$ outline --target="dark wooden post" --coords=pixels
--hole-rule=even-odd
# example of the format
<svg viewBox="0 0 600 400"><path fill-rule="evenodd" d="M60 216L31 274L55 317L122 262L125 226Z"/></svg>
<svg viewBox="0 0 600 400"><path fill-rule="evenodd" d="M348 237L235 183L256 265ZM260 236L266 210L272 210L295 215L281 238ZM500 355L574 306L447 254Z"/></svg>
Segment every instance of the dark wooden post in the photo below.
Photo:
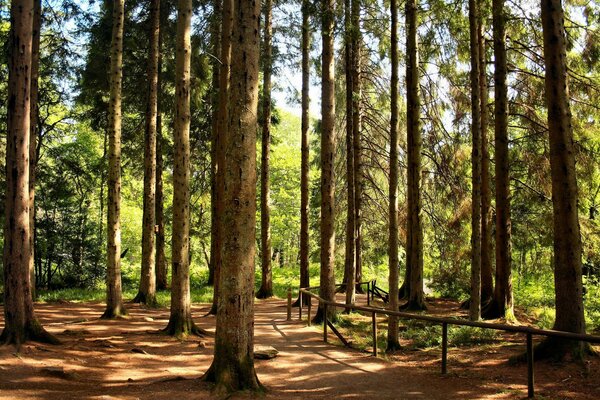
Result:
<svg viewBox="0 0 600 400"><path fill-rule="evenodd" d="M378 354L377 341L377 326L376 313L374 310L372 313L372 324L373 344L373 354L376 358Z"/></svg>
<svg viewBox="0 0 600 400"><path fill-rule="evenodd" d="M371 285L371 281L370 281L368 282L367 283L367 305L370 306L370 301Z"/></svg>
<svg viewBox="0 0 600 400"><path fill-rule="evenodd" d="M299 320L302 320L302 316L303 298L303 293L300 289L299 294Z"/></svg>
<svg viewBox="0 0 600 400"><path fill-rule="evenodd" d="M323 339L326 344L327 342L327 337L328 319L328 315L327 304L325 301L323 304L323 316L324 314L323 323Z"/></svg>
<svg viewBox="0 0 600 400"><path fill-rule="evenodd" d="M291 321L292 319L292 291L291 287L288 287L287 294L287 321ZM301 305L300 303L300 307L301 309Z"/></svg>
<svg viewBox="0 0 600 400"><path fill-rule="evenodd" d="M307 324L309 326L311 326L311 307L312 301L309 301L307 305ZM310 300L310 297L309 298Z"/></svg>
<svg viewBox="0 0 600 400"><path fill-rule="evenodd" d="M447 372L447 358L448 336L448 327L447 323L444 322L442 325L442 374L446 374Z"/></svg>
<svg viewBox="0 0 600 400"><path fill-rule="evenodd" d="M528 378L528 398L534 398L534 357L532 337L532 333L527 333L527 356Z"/></svg>

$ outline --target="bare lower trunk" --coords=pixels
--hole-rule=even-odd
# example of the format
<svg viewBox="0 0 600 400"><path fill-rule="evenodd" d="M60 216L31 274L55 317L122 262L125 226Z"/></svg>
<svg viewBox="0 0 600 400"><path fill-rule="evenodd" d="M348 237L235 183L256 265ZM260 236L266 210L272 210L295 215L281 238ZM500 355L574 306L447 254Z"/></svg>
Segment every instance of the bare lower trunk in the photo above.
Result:
<svg viewBox="0 0 600 400"><path fill-rule="evenodd" d="M109 140L108 153L108 191L107 224L107 292L106 309L102 318L116 318L126 313L122 300L121 277L121 238L120 215L121 167L121 101L123 42L124 8L124 0L115 0L113 7L113 22L111 48L109 114L108 135Z"/></svg>
<svg viewBox="0 0 600 400"><path fill-rule="evenodd" d="M390 311L398 311L399 270L398 243L399 232L398 219L398 194L399 172L399 150L398 127L398 26L397 18L398 18L397 0L391 0L391 113L390 124L389 197L389 235L388 239L389 279L389 302L388 307ZM398 317L388 316L387 351L393 351L400 348L398 326Z"/></svg>
<svg viewBox="0 0 600 400"><path fill-rule="evenodd" d="M150 12L151 27L150 32L150 48L148 60L148 100L146 114L144 166L144 192L142 246L142 260L139 292L133 301L152 305L156 304L155 250L154 246L155 222L156 155L158 86L159 48L160 13L160 0L152 0Z"/></svg>
<svg viewBox="0 0 600 400"><path fill-rule="evenodd" d="M545 79L546 99L548 111L548 118L552 188L554 243L554 265L556 317L553 329L585 334L586 330L584 313L582 283L582 248L578 214L578 196L573 139L572 117L570 109L567 76L566 53L566 43L564 23L564 13L561 0L541 0L541 9L544 43ZM548 338L537 352L540 356L545 345L547 353L559 358L569 353L580 359L590 344L579 342Z"/></svg>
<svg viewBox="0 0 600 400"><path fill-rule="evenodd" d="M259 43L258 24L260 3L236 0L234 4L234 17L232 50L231 77L231 106L228 127L228 136L225 141L224 206L223 220L228 232L224 237L224 248L221 269L214 356L213 363L205 375L205 379L216 383L215 390L219 395L243 390L256 391L261 387L255 372L253 359L254 327L254 272L256 208L256 130L257 119L259 60Z"/></svg>
<svg viewBox="0 0 600 400"><path fill-rule="evenodd" d="M4 232L3 268L4 272L4 311L5 325L0 338L0 344L14 344L18 347L28 340L36 340L57 343L58 341L44 330L36 318L34 313L31 289L31 258L29 184L30 104L31 84L33 0L20 0L11 2L11 24L9 36L9 70L7 116L6 165L6 186Z"/></svg>
<svg viewBox="0 0 600 400"><path fill-rule="evenodd" d="M322 65L321 106L322 118L321 141L321 222L320 227L321 235L320 244L321 248L320 255L320 297L329 301L334 301L335 289L334 264L335 256L335 237L334 222L335 196L334 163L336 142L335 141L335 133L334 58L334 0L322 0ZM314 319L315 323L323 320L323 308L321 303ZM328 314L334 315L333 307L328 307Z"/></svg>
<svg viewBox="0 0 600 400"><path fill-rule="evenodd" d="M407 50L406 78L407 90L407 142L408 164L407 179L408 183L407 198L410 223L407 224L407 268L410 268L410 274L408 296L408 303L403 307L412 310L421 310L426 308L424 299L423 280L423 238L421 208L421 190L420 186L421 170L421 151L422 143L420 127L419 63L418 58L417 21L417 0L408 0L406 4Z"/></svg>
<svg viewBox="0 0 600 400"><path fill-rule="evenodd" d="M189 262L190 182L190 144L189 140L190 118L190 90L191 36L192 0L179 0L177 18L176 59L176 88L175 92L176 104L174 122L174 158L173 181L174 190L173 207L172 262L171 302L169 323L165 329L166 333L177 337L201 333L199 328L194 325L191 314L190 297Z"/></svg>
<svg viewBox="0 0 600 400"><path fill-rule="evenodd" d="M273 296L271 253L270 200L269 173L270 166L271 118L271 95L272 47L271 39L272 35L271 17L272 0L265 0L264 38L263 80L263 118L261 152L261 279L261 286L257 294L257 298L268 298Z"/></svg>

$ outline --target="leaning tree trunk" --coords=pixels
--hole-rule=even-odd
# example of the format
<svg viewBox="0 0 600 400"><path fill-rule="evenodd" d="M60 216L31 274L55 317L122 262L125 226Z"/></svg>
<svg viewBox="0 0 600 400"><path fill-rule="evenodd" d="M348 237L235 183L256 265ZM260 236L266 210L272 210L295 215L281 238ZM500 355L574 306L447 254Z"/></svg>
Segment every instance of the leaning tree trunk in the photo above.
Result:
<svg viewBox="0 0 600 400"><path fill-rule="evenodd" d="M174 159L173 180L174 192L173 201L172 270L170 317L168 324L164 331L171 336L184 337L190 334L203 334L204 332L194 324L191 313L189 269L190 180L190 145L189 138L190 122L191 34L192 0L178 0L176 48L176 76L174 130Z"/></svg>
<svg viewBox="0 0 600 400"><path fill-rule="evenodd" d="M421 152L422 142L420 130L420 106L419 83L418 43L417 36L417 0L407 0L406 7L407 47L406 81L407 89L407 151L408 165L407 178L408 184L407 199L410 223L407 224L407 269L410 268L410 281L408 295L408 301L404 308L412 310L421 310L426 308L424 299L423 280L423 238L421 208L421 191L420 187L421 169Z"/></svg>
<svg viewBox="0 0 600 400"><path fill-rule="evenodd" d="M29 196L30 246L31 255L30 264L30 277L32 298L36 297L35 249L36 230L35 225L35 217L36 213L35 200L35 191L37 160L37 138L39 134L39 108L38 104L39 92L39 74L40 52L41 12L41 0L34 0L32 42L31 79L30 108L30 134L29 157Z"/></svg>
<svg viewBox="0 0 600 400"><path fill-rule="evenodd" d="M211 238L215 240L214 247L214 272L213 301L210 314L216 314L219 296L220 274L222 264L224 235L223 235L224 189L225 141L228 134L229 96L229 88L231 57L231 42L233 22L233 0L223 0L222 7L222 17L220 45L220 59L221 61L219 75L218 108L216 140L217 144L216 149L216 170L215 181L217 201L215 207L215 211L217 215L216 224L213 228L216 232Z"/></svg>
<svg viewBox="0 0 600 400"><path fill-rule="evenodd" d="M4 275L4 328L0 337L0 344L14 344L18 347L28 340L36 340L54 343L58 342L55 338L46 332L35 317L31 292L31 280L30 270L32 254L31 250L29 209L29 169L30 109L32 48L33 0L16 0L11 3L11 22L9 36L9 52L8 65L9 69L7 115L6 184L3 263Z"/></svg>
<svg viewBox="0 0 600 400"><path fill-rule="evenodd" d="M389 302L388 307L390 311L398 311L399 260L398 253L399 248L398 204L399 158L398 117L398 25L397 21L398 15L397 0L391 0L391 108L390 129L389 192L389 232L388 243L389 275ZM387 345L387 351L393 351L400 348L399 339L398 318L394 316L389 316L388 322Z"/></svg>
<svg viewBox="0 0 600 400"><path fill-rule="evenodd" d="M352 32L351 9L351 0L345 0L344 5L345 29L345 56L346 94L346 167L347 195L347 205L344 278L343 281L346 297L346 305L354 304L355 298L355 271L356 256L355 252L356 238L355 186L354 147L353 135L354 133L353 126L354 119L353 110L353 96L352 49Z"/></svg>
<svg viewBox="0 0 600 400"><path fill-rule="evenodd" d="M272 13L272 0L265 0L264 40L263 77L263 96L262 100L263 116L261 154L261 285L256 297L262 299L272 297L273 293L271 253L270 200L269 176L270 162L271 122L271 84L272 62L272 25L271 21Z"/></svg>
<svg viewBox="0 0 600 400"><path fill-rule="evenodd" d="M109 159L108 172L107 238L107 292L106 309L102 317L108 319L118 317L126 313L122 300L121 277L121 239L120 216L121 169L121 98L122 76L123 38L124 12L124 0L114 0L113 9L113 21L110 58L110 86L108 135L109 139L108 154Z"/></svg>
<svg viewBox="0 0 600 400"><path fill-rule="evenodd" d="M255 372L253 359L254 323L254 275L256 204L256 135L259 71L259 39L258 22L261 3L237 0L233 8L235 21L232 36L236 38L232 43L230 110L227 138L224 143L226 158L224 173L224 208L223 221L228 233L224 238L224 248L222 260L213 363L205 375L205 379L216 383L215 391L220 395L243 390L256 391L261 387Z"/></svg>
<svg viewBox="0 0 600 400"><path fill-rule="evenodd" d="M548 119L552 189L554 241L554 268L556 317L553 329L584 334L586 330L584 313L582 283L582 248L578 215L578 195L573 138L572 117L570 109L567 77L566 54L566 43L564 23L564 13L561 0L541 0L541 7L544 47L546 101L548 110ZM551 355L559 358L569 353L580 359L590 344L555 338L547 338L537 350L536 355Z"/></svg>
<svg viewBox="0 0 600 400"><path fill-rule="evenodd" d="M491 199L490 176L489 169L490 159L488 139L488 95L485 50L485 41L483 35L483 30L484 20L483 14L484 10L480 7L479 9L478 30L478 37L480 76L479 85L480 85L481 141L481 216L482 220L481 227L481 307L485 306L491 301L493 294L492 259L492 243L491 238L492 230L491 217L492 219Z"/></svg>
<svg viewBox="0 0 600 400"><path fill-rule="evenodd" d="M301 193L300 238L300 287L305 288L310 286L309 268L309 203L310 197L309 184L309 161L309 127L310 123L309 118L309 102L310 56L309 51L310 47L309 0L303 0L302 5L302 90L301 108L302 110L301 121ZM310 301L310 296L302 296L303 303L307 305ZM299 305L299 298L296 304Z"/></svg>
<svg viewBox="0 0 600 400"><path fill-rule="evenodd" d="M361 82L360 65L361 59L360 55L361 47L360 14L361 0L352 0L351 11L351 22L352 48L351 52L352 76L352 105L353 151L354 181L355 243L354 247L355 255L355 283L362 281L362 203L363 188L362 165L361 155L362 151L361 146ZM362 293L362 287L357 285L356 290Z"/></svg>
<svg viewBox="0 0 600 400"><path fill-rule="evenodd" d="M494 61L495 65L494 79L495 95L495 160L496 224L496 278L493 299L482 312L483 318L492 318L503 317L509 320L514 320L511 276L511 224L508 134L507 60L506 49L506 17L504 11L504 0L493 0L492 6L493 22Z"/></svg>
<svg viewBox="0 0 600 400"><path fill-rule="evenodd" d="M156 304L155 250L154 246L155 216L156 160L156 148L158 101L159 40L160 22L160 0L152 0L150 7L150 45L148 61L148 96L146 113L144 167L143 229L142 234L142 259L139 291L133 301L153 306Z"/></svg>
<svg viewBox="0 0 600 400"><path fill-rule="evenodd" d="M334 164L336 143L335 138L335 107L334 50L334 0L322 0L322 70L321 103L322 121L321 126L321 219L320 230L321 234L320 241L320 297L328 301L333 301L335 294L335 278L334 274L335 248L335 235L334 222L335 196ZM323 321L323 306L321 303L314 318L315 323ZM328 307L328 314L334 315L333 307Z"/></svg>
<svg viewBox="0 0 600 400"><path fill-rule="evenodd" d="M472 197L471 230L471 283L469 317L473 322L479 320L481 315L481 154L481 135L480 66L478 35L479 11L478 0L469 0L470 57L471 61L470 79L471 89L471 115L472 151L471 155L472 163Z"/></svg>

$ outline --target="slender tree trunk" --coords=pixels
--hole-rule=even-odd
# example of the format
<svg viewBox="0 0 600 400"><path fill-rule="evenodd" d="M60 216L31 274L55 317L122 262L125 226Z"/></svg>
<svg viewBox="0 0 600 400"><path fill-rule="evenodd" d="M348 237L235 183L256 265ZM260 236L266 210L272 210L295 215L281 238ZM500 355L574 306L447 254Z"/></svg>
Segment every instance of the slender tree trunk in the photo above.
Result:
<svg viewBox="0 0 600 400"><path fill-rule="evenodd" d="M152 0L150 7L150 19L151 23L150 36L150 47L148 61L148 101L146 113L144 168L144 192L143 215L142 248L142 256L141 275L139 291L134 301L153 306L156 304L155 250L154 244L155 226L155 211L156 205L155 201L156 175L156 151L158 96L159 39L160 23L160 0Z"/></svg>
<svg viewBox="0 0 600 400"><path fill-rule="evenodd" d="M30 114L32 39L34 5L32 0L16 0L11 3L10 17L11 21L9 36L9 71L7 113L6 182L3 261L4 277L4 328L0 337L0 344L15 344L19 349L21 344L29 340L34 340L57 343L56 339L46 332L35 317L32 298L30 273L32 252L31 251L29 207L29 165Z"/></svg>
<svg viewBox="0 0 600 400"><path fill-rule="evenodd" d="M479 7L478 36L480 75L480 91L481 133L481 215L482 219L481 230L481 307L485 306L491 301L493 294L492 261L492 243L491 239L492 229L492 225L491 221L492 217L491 200L490 176L489 169L490 159L488 137L488 94L486 69L485 40L483 34L484 24L483 7Z"/></svg>
<svg viewBox="0 0 600 400"><path fill-rule="evenodd" d="M361 155L362 151L361 146L361 129L362 125L361 116L361 71L360 67L361 59L360 55L362 38L360 28L360 16L361 0L352 0L351 19L352 47L351 55L352 67L352 86L353 146L354 181L355 243L355 282L362 282L362 206L363 184ZM355 290L362 292L362 286L356 286Z"/></svg>
<svg viewBox="0 0 600 400"><path fill-rule="evenodd" d="M399 236L398 213L399 156L398 119L398 85L399 81L398 74L398 9L397 0L391 0L391 95L390 141L389 182L389 229L388 246L389 268L389 302L388 307L390 311L398 311L399 271L398 241ZM400 349L398 325L398 318L390 315L388 319L387 351L392 351Z"/></svg>
<svg viewBox="0 0 600 400"><path fill-rule="evenodd" d="M570 109L567 76L566 53L566 43L564 23L564 13L561 0L541 0L541 6L544 46L546 100L548 111L548 118L552 188L554 243L554 268L556 317L553 329L585 334L586 330L584 313L582 283L582 248L578 214L578 196L573 139L572 117ZM549 338L538 348L537 355L550 355L559 358L568 353L581 359L590 345L578 342Z"/></svg>
<svg viewBox="0 0 600 400"><path fill-rule="evenodd" d="M217 383L215 389L218 395L242 390L257 391L261 386L255 373L253 360L254 322L254 272L256 208L256 135L259 71L259 25L260 2L236 0L233 8L235 21L232 34L236 39L232 43L230 111L228 127L228 136L225 141L224 204L223 220L228 232L224 237L224 248L221 269L214 356L213 362L204 379Z"/></svg>
<svg viewBox="0 0 600 400"><path fill-rule="evenodd" d="M213 290L213 302L210 313L216 315L219 296L220 275L223 253L223 243L224 239L223 230L224 196L224 168L221 167L225 165L225 143L228 136L229 98L232 32L233 26L233 0L223 0L222 9L222 18L220 48L220 57L221 61L219 75L218 110L216 148L216 155L217 169L215 178L216 180L216 190L217 200L215 210L217 217L217 223L215 226L215 261L214 259L215 278Z"/></svg>
<svg viewBox="0 0 600 400"><path fill-rule="evenodd" d="M475 322L481 318L481 248L482 244L481 237L481 122L481 106L480 67L479 46L478 42L479 8L478 0L469 0L469 19L471 62L470 78L471 88L471 103L472 163L472 195L471 232L471 285L469 318Z"/></svg>
<svg viewBox="0 0 600 400"><path fill-rule="evenodd" d="M321 220L320 229L321 233L320 244L320 297L330 301L334 300L335 290L334 262L335 258L335 231L334 227L335 191L334 162L336 145L335 136L335 106L334 49L334 0L322 0L322 69L321 102L322 121L321 134ZM323 308L321 303L314 318L315 323L321 322L323 318ZM328 307L328 314L334 315L333 307Z"/></svg>
<svg viewBox="0 0 600 400"><path fill-rule="evenodd" d="M421 208L421 191L420 187L421 169L421 152L422 142L420 128L419 64L418 57L417 20L417 0L407 0L406 7L407 47L406 81L407 89L407 134L408 166L407 177L408 185L407 198L410 223L407 224L407 269L410 268L410 282L408 294L408 303L402 307L412 310L421 310L426 308L424 299L423 280L423 238Z"/></svg>
<svg viewBox="0 0 600 400"><path fill-rule="evenodd" d="M161 97L163 92L162 83L162 55L163 31L160 27L166 25L167 15L167 10L165 2L163 0L160 4L159 38L158 57L157 84L158 91L156 131L157 135L156 144L156 179L155 202L156 209L155 213L156 223L156 254L155 258L156 272L156 284L157 290L164 290L168 288L168 270L165 252L165 228L164 209L163 172L163 152L164 140L162 132L162 106Z"/></svg>
<svg viewBox="0 0 600 400"><path fill-rule="evenodd" d="M300 235L300 287L305 288L310 286L309 268L309 210L310 190L309 173L310 169L309 148L309 127L310 123L309 118L310 56L309 52L310 46L309 0L303 0L302 5L302 90L301 108L302 110L301 123L301 202ZM311 297L303 296L303 303L308 304ZM299 304L298 300L295 304Z"/></svg>
<svg viewBox="0 0 600 400"><path fill-rule="evenodd" d="M165 330L167 334L183 338L189 334L203 334L204 332L194 324L191 313L189 266L190 183L190 148L189 137L190 123L191 35L192 0L178 0L176 54L176 76L174 130L174 158L173 181L174 190L173 207L172 263L171 301L169 322Z"/></svg>
<svg viewBox="0 0 600 400"><path fill-rule="evenodd" d="M35 191L37 160L37 138L39 134L39 108L38 104L39 92L39 75L40 53L41 13L41 0L34 0L32 40L31 81L30 106L30 135L29 158L29 199L30 237L31 241L30 246L31 253L30 268L30 277L32 298L36 299L35 249L36 236L35 219L36 212L35 201Z"/></svg>
<svg viewBox="0 0 600 400"><path fill-rule="evenodd" d="M263 118L261 152L261 271L261 286L257 294L257 298L263 299L268 298L273 296L271 253L270 200L269 175L270 163L271 121L271 83L272 61L272 25L271 21L272 13L272 0L265 0L264 39L263 80Z"/></svg>
<svg viewBox="0 0 600 400"><path fill-rule="evenodd" d="M121 277L121 237L120 218L121 164L121 99L124 15L124 0L114 0L113 7L113 21L111 47L109 116L108 133L109 140L108 153L109 160L108 177L107 233L107 292L106 309L102 317L108 319L118 317L126 313L122 300Z"/></svg>
<svg viewBox="0 0 600 400"><path fill-rule="evenodd" d="M506 52L506 35L504 5L504 0L493 0L492 6L495 70L494 74L495 96L495 142L496 218L496 279L493 299L482 313L485 318L492 318L503 317L509 320L514 320L511 276L511 228L509 158L508 139L507 59Z"/></svg>
<svg viewBox="0 0 600 400"><path fill-rule="evenodd" d="M212 51L215 56L212 63L212 86L213 90L212 103L211 128L211 149L210 153L211 159L211 229L210 248L209 275L207 284L214 287L215 281L216 244L218 232L218 221L216 208L218 199L217 194L216 179L218 164L217 159L218 133L219 88L220 64L219 60L216 58L220 51L221 31L220 26L222 14L222 0L214 0L214 6L211 24L211 45Z"/></svg>
<svg viewBox="0 0 600 400"><path fill-rule="evenodd" d="M353 108L353 78L352 63L353 59L352 52L352 38L351 0L345 0L344 4L345 30L345 64L346 86L346 157L347 205L344 278L343 282L346 296L346 305L354 304L355 298L355 270L356 256L355 252L356 240L356 234L355 187L354 146L353 136L354 132L353 125L354 121Z"/></svg>

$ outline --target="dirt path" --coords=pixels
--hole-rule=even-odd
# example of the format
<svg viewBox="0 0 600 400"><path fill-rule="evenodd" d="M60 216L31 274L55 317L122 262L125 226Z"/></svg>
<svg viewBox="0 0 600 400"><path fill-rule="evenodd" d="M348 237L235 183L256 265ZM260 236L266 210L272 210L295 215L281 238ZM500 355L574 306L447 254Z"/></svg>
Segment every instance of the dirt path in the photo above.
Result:
<svg viewBox="0 0 600 400"><path fill-rule="evenodd" d="M12 347L0 347L0 399L211 399L209 386L197 380L208 367L212 359L213 338L192 338L184 342L154 333L167 324L168 310L145 309L129 304L130 316L129 320L111 321L96 320L104 308L101 304L37 304L37 313L47 328L65 343L61 346L28 344L16 355ZM526 377L524 367L492 366L485 369L480 365L450 367L450 375L440 376L438 357L429 355L428 363L412 353L401 355L400 362L391 362L357 350L351 350L323 342L321 331L298 321L295 308L293 321L286 321L285 301L268 300L256 302L255 336L257 344L273 346L281 352L274 360L256 360L256 369L260 380L269 391L261 398L272 399L338 398L375 399L506 399L524 397ZM547 398L600 398L598 371L585 378L588 388L583 391L580 378L574 389L559 391L570 384L560 381L560 369L553 374L545 374L536 389ZM207 312L207 306L195 306L194 311L198 325L214 332L214 317L199 317ZM458 365L461 355L455 352L451 357Z"/></svg>

